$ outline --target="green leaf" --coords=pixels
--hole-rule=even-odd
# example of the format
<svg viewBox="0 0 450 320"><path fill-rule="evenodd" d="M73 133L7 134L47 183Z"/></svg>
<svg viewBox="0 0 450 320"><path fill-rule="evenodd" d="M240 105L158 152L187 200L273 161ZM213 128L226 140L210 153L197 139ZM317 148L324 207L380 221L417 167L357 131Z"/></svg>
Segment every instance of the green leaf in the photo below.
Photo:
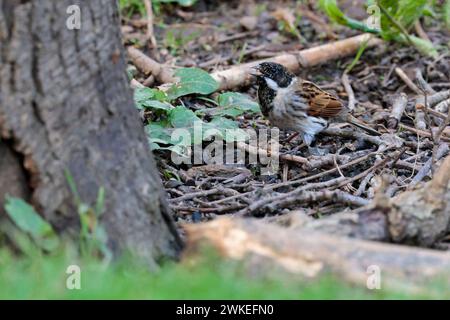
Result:
<svg viewBox="0 0 450 320"><path fill-rule="evenodd" d="M450 29L450 0L447 0L444 4L443 12L443 16L445 24L448 29Z"/></svg>
<svg viewBox="0 0 450 320"><path fill-rule="evenodd" d="M159 110L163 110L167 111L172 109L174 108L170 103L158 101L159 100L149 100L144 103L141 105L145 108Z"/></svg>
<svg viewBox="0 0 450 320"><path fill-rule="evenodd" d="M395 17L398 22L408 30L415 22L418 19L423 15L423 11L427 3L427 0L398 0L398 8L397 13Z"/></svg>
<svg viewBox="0 0 450 320"><path fill-rule="evenodd" d="M324 10L328 17L338 24L345 25L347 24L347 20L344 14L339 8L336 2L336 0L319 0L319 4L322 10Z"/></svg>
<svg viewBox="0 0 450 320"><path fill-rule="evenodd" d="M435 58L437 58L439 54L437 50L431 42L415 36L409 36L409 37L411 41L412 41L414 45L421 54L429 56Z"/></svg>
<svg viewBox="0 0 450 320"><path fill-rule="evenodd" d="M422 16L428 0L379 0L379 5L382 6L395 21L396 22L407 30L414 24L416 20ZM401 33L401 32L392 22L386 14L382 14L381 21L382 32L383 38L388 39L388 40L393 39Z"/></svg>
<svg viewBox="0 0 450 320"><path fill-rule="evenodd" d="M187 95L196 93L197 94L207 95L215 92L218 88L218 84L208 73L203 70L196 68L183 68L175 71L175 76L181 80L172 86L167 92L171 101L179 97Z"/></svg>
<svg viewBox="0 0 450 320"><path fill-rule="evenodd" d="M345 15L339 8L337 4L336 0L320 0L319 3L320 8L328 15L330 19L339 24L344 25L356 30L378 34L379 32L375 30L368 27L365 22L358 21L350 18Z"/></svg>
<svg viewBox="0 0 450 320"><path fill-rule="evenodd" d="M244 141L248 139L248 135L244 130L239 128L238 124L233 120L221 117L215 117L208 123L205 125L209 128L215 128L220 134L224 140L228 142L239 141Z"/></svg>
<svg viewBox="0 0 450 320"><path fill-rule="evenodd" d="M229 116L234 118L246 112L251 113L259 113L260 111L259 104L255 102L248 96L244 94L232 92L226 92L219 95L216 104L219 106L215 108L207 108L196 111L196 114L209 114L213 116Z"/></svg>
<svg viewBox="0 0 450 320"><path fill-rule="evenodd" d="M171 136L169 130L161 125L157 123L151 123L145 127L146 132L149 137L150 141L154 143L158 143L171 144Z"/></svg>
<svg viewBox="0 0 450 320"><path fill-rule="evenodd" d="M34 209L34 208L21 199L12 197L7 197L6 200L5 209L11 219L20 230L29 234L35 241L38 246L48 251L54 250L59 244L59 240L51 225L42 218Z"/></svg>
<svg viewBox="0 0 450 320"><path fill-rule="evenodd" d="M250 97L244 94L233 92L226 92L219 95L218 100L218 104L223 107L228 108L232 107L237 108L243 111L248 111L254 113L260 112L259 104L251 99Z"/></svg>
<svg viewBox="0 0 450 320"><path fill-rule="evenodd" d="M195 122L199 121L202 122L202 121L198 116L197 117L193 111L182 106L178 106L170 111L169 114L169 121L174 128L182 128L189 127L193 126Z"/></svg>
<svg viewBox="0 0 450 320"><path fill-rule="evenodd" d="M134 92L134 98L135 104L138 109L152 108L168 110L171 106L167 101L168 97L163 91L155 89L149 88L137 88Z"/></svg>

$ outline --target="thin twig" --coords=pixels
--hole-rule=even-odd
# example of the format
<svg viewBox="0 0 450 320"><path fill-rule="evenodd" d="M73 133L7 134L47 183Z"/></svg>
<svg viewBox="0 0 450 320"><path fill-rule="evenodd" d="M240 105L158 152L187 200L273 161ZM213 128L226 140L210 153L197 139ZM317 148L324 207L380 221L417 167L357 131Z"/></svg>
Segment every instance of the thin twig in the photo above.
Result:
<svg viewBox="0 0 450 320"><path fill-rule="evenodd" d="M152 1L150 0L144 0L144 4L146 9L147 17L147 39L150 41L152 48L157 48L157 44L156 39L154 35L153 20L153 16Z"/></svg>
<svg viewBox="0 0 450 320"><path fill-rule="evenodd" d="M408 87L418 95L420 95L423 93L406 74L400 67L396 67L395 70L396 74L401 78Z"/></svg>
<svg viewBox="0 0 450 320"><path fill-rule="evenodd" d="M354 93L351 85L349 81L348 74L345 72L344 72L341 78L342 83L346 91L348 98L348 106L347 106L350 111L354 110L356 103L356 101Z"/></svg>
<svg viewBox="0 0 450 320"><path fill-rule="evenodd" d="M408 98L406 94L402 92L401 94L397 96L393 104L392 110L388 120L388 127L389 129L393 129L397 128L398 124L400 121L408 102Z"/></svg>

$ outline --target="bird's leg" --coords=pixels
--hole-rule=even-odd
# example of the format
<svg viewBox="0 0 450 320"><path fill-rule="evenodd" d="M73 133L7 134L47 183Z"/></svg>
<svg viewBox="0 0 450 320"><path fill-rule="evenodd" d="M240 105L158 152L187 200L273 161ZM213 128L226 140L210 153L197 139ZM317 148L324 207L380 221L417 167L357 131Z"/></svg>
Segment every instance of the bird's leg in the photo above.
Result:
<svg viewBox="0 0 450 320"><path fill-rule="evenodd" d="M294 133L287 139L286 140L286 141L284 142L289 143L298 136L300 135L298 134L300 133L296 132Z"/></svg>

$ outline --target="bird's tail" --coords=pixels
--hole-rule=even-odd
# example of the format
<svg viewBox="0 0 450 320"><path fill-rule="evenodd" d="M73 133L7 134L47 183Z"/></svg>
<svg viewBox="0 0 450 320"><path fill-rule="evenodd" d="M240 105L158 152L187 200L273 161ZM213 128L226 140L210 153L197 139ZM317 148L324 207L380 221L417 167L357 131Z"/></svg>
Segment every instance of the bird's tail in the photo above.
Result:
<svg viewBox="0 0 450 320"><path fill-rule="evenodd" d="M353 115L348 114L347 117L347 122L363 130L372 135L380 136L381 134L377 131L375 129L371 128L367 125L361 121L352 116Z"/></svg>

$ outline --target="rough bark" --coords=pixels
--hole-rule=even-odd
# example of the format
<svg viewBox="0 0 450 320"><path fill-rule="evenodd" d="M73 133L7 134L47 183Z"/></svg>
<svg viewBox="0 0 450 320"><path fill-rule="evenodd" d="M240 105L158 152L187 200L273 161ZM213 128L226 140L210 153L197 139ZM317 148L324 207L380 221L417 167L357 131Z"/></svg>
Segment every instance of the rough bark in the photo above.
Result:
<svg viewBox="0 0 450 320"><path fill-rule="evenodd" d="M110 246L114 249L128 248L153 262L164 256L176 256L180 245L180 241L169 214L154 161L150 153L146 136L134 107L125 71L125 63L120 35L119 12L116 1L104 0L77 1L73 0L0 0L0 128L1 138L9 140L14 147L16 155L16 163L1 169L8 171L19 165L26 170L26 175L31 192L31 201L38 211L60 231L72 231L78 229L78 220L73 198L64 173L69 172L75 182L82 201L94 205L100 186L106 189L106 209L102 219L109 236ZM81 30L70 30L66 27L67 7L74 4L81 8ZM8 185L11 181L3 173L0 177L0 185Z"/></svg>
<svg viewBox="0 0 450 320"><path fill-rule="evenodd" d="M20 163L20 157L11 147L8 142L0 139L0 204L5 200L5 196L18 197L28 201L30 197L30 191L27 182L27 176L26 172ZM4 208L0 205L0 217L4 214Z"/></svg>

